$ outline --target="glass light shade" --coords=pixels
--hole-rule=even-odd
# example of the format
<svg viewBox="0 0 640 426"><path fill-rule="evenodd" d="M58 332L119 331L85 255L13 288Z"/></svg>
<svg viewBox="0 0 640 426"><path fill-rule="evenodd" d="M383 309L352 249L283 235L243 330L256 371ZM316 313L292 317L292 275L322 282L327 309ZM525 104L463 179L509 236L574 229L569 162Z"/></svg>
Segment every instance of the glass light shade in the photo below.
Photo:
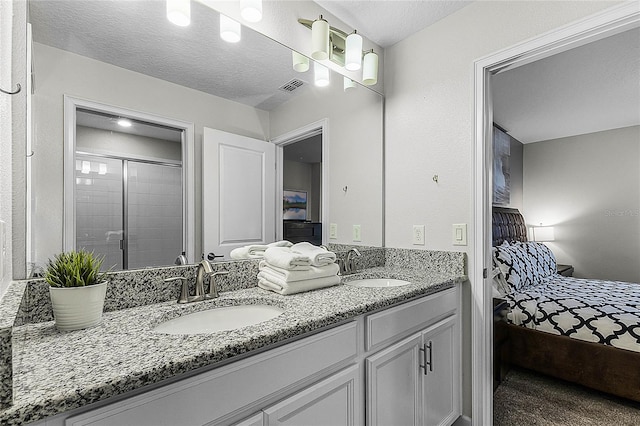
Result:
<svg viewBox="0 0 640 426"><path fill-rule="evenodd" d="M321 16L319 19L314 21L312 25L312 51L311 55L313 59L320 60L324 60L329 58L329 46L330 42L329 37L329 24Z"/></svg>
<svg viewBox="0 0 640 426"><path fill-rule="evenodd" d="M378 73L378 55L372 51L364 55L363 66L363 84L368 85L374 85L377 83Z"/></svg>
<svg viewBox="0 0 640 426"><path fill-rule="evenodd" d="M328 68L320 64L321 63L314 62L314 82L316 86L321 87L327 87L330 83L330 73Z"/></svg>
<svg viewBox="0 0 640 426"><path fill-rule="evenodd" d="M117 124L122 127L126 127L127 128L132 126L132 122L129 120L124 118L120 118L119 120L118 118Z"/></svg>
<svg viewBox="0 0 640 426"><path fill-rule="evenodd" d="M235 43L241 41L241 25L237 22L230 18L220 13L220 36L223 40L231 43Z"/></svg>
<svg viewBox="0 0 640 426"><path fill-rule="evenodd" d="M89 174L91 170L91 163L88 161L82 161L82 164L81 173L85 174Z"/></svg>
<svg viewBox="0 0 640 426"><path fill-rule="evenodd" d="M241 15L243 19L249 22L259 22L262 18L262 0L240 0Z"/></svg>
<svg viewBox="0 0 640 426"><path fill-rule="evenodd" d="M351 79L347 77L343 77L344 79L343 88L344 86L344 91L357 88L356 87L356 83Z"/></svg>
<svg viewBox="0 0 640 426"><path fill-rule="evenodd" d="M298 72L305 72L309 70L309 58L295 51L292 51L292 57L293 69Z"/></svg>
<svg viewBox="0 0 640 426"><path fill-rule="evenodd" d="M180 26L186 26L190 25L190 0L166 0L166 9L167 19L174 24Z"/></svg>
<svg viewBox="0 0 640 426"><path fill-rule="evenodd" d="M107 164L103 163L99 163L99 169L98 174L101 175L106 175L107 173Z"/></svg>
<svg viewBox="0 0 640 426"><path fill-rule="evenodd" d="M355 71L360 69L362 64L362 50L363 40L361 36L354 31L353 33L347 36L346 41L345 66L346 70Z"/></svg>

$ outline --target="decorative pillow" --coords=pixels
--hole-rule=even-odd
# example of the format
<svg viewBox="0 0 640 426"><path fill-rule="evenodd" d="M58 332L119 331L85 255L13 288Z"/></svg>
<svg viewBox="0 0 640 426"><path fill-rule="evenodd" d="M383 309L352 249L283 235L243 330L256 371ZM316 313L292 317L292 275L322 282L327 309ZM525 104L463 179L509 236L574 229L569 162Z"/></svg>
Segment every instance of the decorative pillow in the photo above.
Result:
<svg viewBox="0 0 640 426"><path fill-rule="evenodd" d="M522 242L524 243L509 245L503 245L495 248L495 261L510 288L515 291L521 291L529 287L540 283L547 277L556 273L556 262L552 252L544 244L533 242Z"/></svg>

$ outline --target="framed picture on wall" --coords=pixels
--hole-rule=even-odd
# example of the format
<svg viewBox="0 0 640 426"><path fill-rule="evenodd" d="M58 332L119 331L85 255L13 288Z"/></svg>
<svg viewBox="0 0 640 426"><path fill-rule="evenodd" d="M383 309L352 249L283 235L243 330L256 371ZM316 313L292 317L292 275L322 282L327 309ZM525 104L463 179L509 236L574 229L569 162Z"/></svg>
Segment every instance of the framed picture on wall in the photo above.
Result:
<svg viewBox="0 0 640 426"><path fill-rule="evenodd" d="M307 192L298 190L283 190L283 216L284 220L307 220Z"/></svg>
<svg viewBox="0 0 640 426"><path fill-rule="evenodd" d="M510 202L510 183L511 179L510 172L510 136L495 126L493 127L493 205L507 206Z"/></svg>

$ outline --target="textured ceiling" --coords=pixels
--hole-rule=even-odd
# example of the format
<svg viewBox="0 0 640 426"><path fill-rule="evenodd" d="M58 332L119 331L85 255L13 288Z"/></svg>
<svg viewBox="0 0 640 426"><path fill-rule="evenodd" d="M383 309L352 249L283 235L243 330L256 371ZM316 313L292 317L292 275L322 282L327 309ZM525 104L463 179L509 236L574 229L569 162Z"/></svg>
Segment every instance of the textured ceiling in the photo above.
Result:
<svg viewBox="0 0 640 426"><path fill-rule="evenodd" d="M100 1L54 0L30 1L29 11L34 41L52 46L187 87L267 110L271 109L306 89L306 85L292 93L281 91L279 87L293 78L305 79L307 75L294 72L291 66L291 51L280 44L246 27L242 27L242 41L236 44L226 43L219 38L219 21L217 12L197 2L191 2L192 21L189 27L177 27L165 18L165 2L156 0Z"/></svg>
<svg viewBox="0 0 640 426"><path fill-rule="evenodd" d="M633 29L493 76L492 85L493 89L494 121L505 129L515 138L523 143L528 143L636 125L640 125L640 29Z"/></svg>
<svg viewBox="0 0 640 426"><path fill-rule="evenodd" d="M374 42L384 48L392 45L436 22L471 3L471 1L453 0L381 0L358 1L315 0L316 3L342 20ZM351 29L342 29L349 32Z"/></svg>

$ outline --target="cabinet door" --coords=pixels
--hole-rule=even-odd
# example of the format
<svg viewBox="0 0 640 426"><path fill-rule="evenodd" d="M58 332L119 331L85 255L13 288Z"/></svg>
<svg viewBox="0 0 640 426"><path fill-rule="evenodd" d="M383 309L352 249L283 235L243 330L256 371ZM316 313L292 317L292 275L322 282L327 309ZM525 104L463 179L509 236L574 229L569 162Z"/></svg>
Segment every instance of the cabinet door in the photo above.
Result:
<svg viewBox="0 0 640 426"><path fill-rule="evenodd" d="M371 356L366 359L367 389L367 425L371 426L408 425L419 425L419 418L422 405L421 401L420 376L419 372L421 339L421 334L415 334Z"/></svg>
<svg viewBox="0 0 640 426"><path fill-rule="evenodd" d="M459 343L456 339L458 326L457 316L453 316L429 328L422 333L423 340L422 365L426 364L426 368L421 368L423 388L423 424L428 426L451 425L460 414L459 383L460 378Z"/></svg>
<svg viewBox="0 0 640 426"><path fill-rule="evenodd" d="M323 426L329 425L336 426L355 426L360 424L360 415L361 407L359 367L355 365L315 384L273 406L264 410L264 426L288 425Z"/></svg>

